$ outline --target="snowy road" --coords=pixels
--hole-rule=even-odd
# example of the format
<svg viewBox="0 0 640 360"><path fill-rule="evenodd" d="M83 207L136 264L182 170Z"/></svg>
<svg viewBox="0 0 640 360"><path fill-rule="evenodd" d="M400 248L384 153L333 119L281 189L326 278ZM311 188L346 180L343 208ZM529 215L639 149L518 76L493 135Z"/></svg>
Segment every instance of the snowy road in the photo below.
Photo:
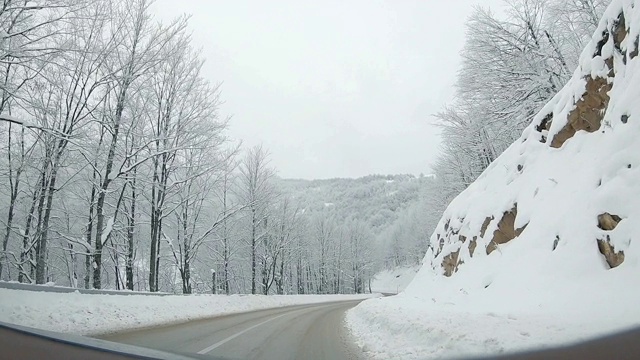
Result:
<svg viewBox="0 0 640 360"><path fill-rule="evenodd" d="M161 327L100 337L107 340L178 353L235 359L357 359L361 353L347 333L343 323L345 311L358 304L361 300L308 305L294 306L281 308L255 311L218 317L213 319L195 321L184 324Z"/></svg>

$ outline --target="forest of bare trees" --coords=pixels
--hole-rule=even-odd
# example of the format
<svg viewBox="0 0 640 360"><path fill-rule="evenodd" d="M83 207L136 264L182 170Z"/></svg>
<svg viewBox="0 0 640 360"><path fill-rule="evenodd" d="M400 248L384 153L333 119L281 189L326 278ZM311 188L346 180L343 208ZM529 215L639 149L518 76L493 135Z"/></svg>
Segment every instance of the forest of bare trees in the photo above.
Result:
<svg viewBox="0 0 640 360"><path fill-rule="evenodd" d="M289 293L341 293L364 292L372 272L371 237L364 223L306 214L304 205L282 194L274 185L275 171L270 165L268 151L259 146L246 150L226 137L227 119L219 113L220 86L202 77L204 60L191 43L186 16L163 24L152 16L150 0L44 0L35 5L30 1L6 0L0 5L0 220L3 246L0 250L0 279L39 284L52 282L70 287L123 289L182 293L203 292L280 294Z"/></svg>

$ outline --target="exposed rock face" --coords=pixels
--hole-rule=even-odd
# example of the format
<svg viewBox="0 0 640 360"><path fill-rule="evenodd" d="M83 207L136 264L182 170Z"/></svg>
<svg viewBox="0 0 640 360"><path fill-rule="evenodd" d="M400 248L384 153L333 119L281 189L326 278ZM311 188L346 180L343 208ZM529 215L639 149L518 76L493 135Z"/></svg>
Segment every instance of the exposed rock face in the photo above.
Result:
<svg viewBox="0 0 640 360"><path fill-rule="evenodd" d="M551 147L559 148L578 131L583 130L589 132L594 132L600 129L601 123L610 99L608 94L612 87L613 82L610 80L615 76L614 67L613 54L603 61L608 69L606 76L596 77L589 75L584 78L586 82L585 91L580 99L576 102L575 107L569 114L567 124L553 138L551 142ZM609 40L611 32L613 35L614 47L626 60L626 56L621 49L621 45L623 41L627 36L627 32L624 14L620 13L611 30L607 29L603 32L601 40L598 43L594 57L602 57L602 50ZM545 123L545 127L549 126Z"/></svg>
<svg viewBox="0 0 640 360"><path fill-rule="evenodd" d="M459 260L459 254L460 250L453 252L443 258L442 268L444 269L444 275L446 276L450 276L456 271L460 263Z"/></svg>
<svg viewBox="0 0 640 360"><path fill-rule="evenodd" d="M478 238L484 238L488 228L493 225L495 228L490 239L485 239L485 249L487 255L491 254L494 250L498 249L498 245L505 244L519 236L524 231L528 223L516 228L517 208L517 203L510 210L503 212L500 220L496 222L494 216L486 217L481 227L479 234L469 239L464 235L457 235L458 243L462 244L457 250L449 253L442 258L441 266L443 270L443 274L448 277L454 274L464 262L463 258L459 255L462 249L462 245L466 245L469 257L473 257L476 248L478 244ZM458 234L459 230L454 230L449 220L445 225L445 236L441 237L437 234L438 244L438 248L436 256L442 252L445 245L445 240L448 235L453 235ZM465 223L463 218L462 223Z"/></svg>
<svg viewBox="0 0 640 360"><path fill-rule="evenodd" d="M613 215L608 213L609 212L605 212L605 213L598 215L598 227L603 230L610 231L610 230L614 230L615 228L622 219L617 215Z"/></svg>
<svg viewBox="0 0 640 360"><path fill-rule="evenodd" d="M614 268L623 263L625 256L624 251L616 251L611 243L610 235L606 235L606 239L598 239L597 242L599 251L604 257L610 268ZM622 219L617 215L613 215L607 212L601 214L597 216L598 222L598 227L603 230L607 231L611 231L615 229Z"/></svg>
<svg viewBox="0 0 640 360"><path fill-rule="evenodd" d="M473 257L474 252L477 245L476 237L475 237L469 242L468 246L468 250L469 250L470 257Z"/></svg>
<svg viewBox="0 0 640 360"><path fill-rule="evenodd" d="M594 79L589 76L585 80L587 81L585 94L582 97L576 104L576 108L569 113L567 124L553 138L551 142L551 147L558 148L575 135L577 131L584 130L588 132L593 132L600 129L601 122L604 116L604 110L607 106L609 102L609 98L608 93L611 89L611 85L606 78L598 78Z"/></svg>
<svg viewBox="0 0 640 360"><path fill-rule="evenodd" d="M606 240L599 239L597 240L598 246L599 251L604 257L610 268L614 268L622 264L625 258L624 252L622 251L617 252L611 244L608 235Z"/></svg>
<svg viewBox="0 0 640 360"><path fill-rule="evenodd" d="M492 216L490 217L486 217L482 225L480 230L480 234L479 234L481 238L484 237L486 231L489 225L494 218Z"/></svg>
<svg viewBox="0 0 640 360"><path fill-rule="evenodd" d="M519 228L515 229L515 222L517 214L517 203L510 211L504 212L496 230L494 231L492 240L489 243L486 248L486 254L488 255L495 250L496 250L498 245L507 243L520 235L527 225L527 224Z"/></svg>
<svg viewBox="0 0 640 360"><path fill-rule="evenodd" d="M483 174L450 204L432 238L432 246L426 258L433 268L451 277L473 258L500 256L516 242L530 242L553 255L590 248L593 252L586 255L594 264L604 257L610 269L619 266L630 256L629 248L640 232L640 214L634 222L635 206L624 205L626 200L640 198L640 163L640 143L637 139L640 132L640 126L635 119L640 116L640 62L637 58L640 33L640 0L614 0L581 58L578 68L569 82L539 113L517 141L490 165ZM480 245L486 251L475 251ZM597 226L592 221L597 217Z"/></svg>
<svg viewBox="0 0 640 360"><path fill-rule="evenodd" d="M634 44L634 49L629 53L629 57L630 59L634 59L638 54L639 50L640 37L638 36L637 35Z"/></svg>

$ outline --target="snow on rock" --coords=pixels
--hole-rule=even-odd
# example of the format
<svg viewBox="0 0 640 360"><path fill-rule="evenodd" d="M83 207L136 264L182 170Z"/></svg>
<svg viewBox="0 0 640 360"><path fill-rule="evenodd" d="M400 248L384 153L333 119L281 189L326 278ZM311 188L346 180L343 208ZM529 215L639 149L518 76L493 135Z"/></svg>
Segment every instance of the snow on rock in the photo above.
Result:
<svg viewBox="0 0 640 360"><path fill-rule="evenodd" d="M371 288L373 292L384 293L397 293L404 290L413 279L420 268L420 266L408 266L406 267L401 267L390 270L384 270L376 274L373 278L371 284Z"/></svg>
<svg viewBox="0 0 640 360"><path fill-rule="evenodd" d="M182 322L240 312L293 305L308 304L344 300L368 298L377 295L275 295L271 296L255 295L180 295L158 296L134 295L103 295L72 293L37 292L20 290L0 289L0 321L52 331L86 335L97 335L138 328Z"/></svg>
<svg viewBox="0 0 640 360"><path fill-rule="evenodd" d="M348 313L347 323L365 350L379 358L432 358L474 354L489 354L581 340L640 324L640 159L640 60L637 56L640 30L640 0L614 0L607 10L593 38L581 56L579 65L570 81L540 112L518 140L487 168L485 172L450 204L431 238L431 246L424 259L424 265L404 293L396 297L366 301Z"/></svg>

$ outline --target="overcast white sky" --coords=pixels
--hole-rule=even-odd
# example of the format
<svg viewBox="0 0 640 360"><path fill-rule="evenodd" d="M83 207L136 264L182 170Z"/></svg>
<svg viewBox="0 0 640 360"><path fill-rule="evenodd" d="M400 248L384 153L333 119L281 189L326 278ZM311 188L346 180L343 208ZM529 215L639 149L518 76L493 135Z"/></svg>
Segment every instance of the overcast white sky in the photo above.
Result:
<svg viewBox="0 0 640 360"><path fill-rule="evenodd" d="M452 100L454 82L464 39L464 22L474 4L495 5L501 0L328 0L318 1L286 0L274 1L252 0L158 0L153 8L161 19L185 13L193 15L190 22L195 46L201 47L206 61L204 73L213 82L223 82L221 115L233 115L229 136L243 140L245 147L262 143L270 151L272 164L278 171L279 176L287 178L308 178L357 177L370 174L427 173L438 152L439 140L437 130L431 125L432 115Z"/></svg>

